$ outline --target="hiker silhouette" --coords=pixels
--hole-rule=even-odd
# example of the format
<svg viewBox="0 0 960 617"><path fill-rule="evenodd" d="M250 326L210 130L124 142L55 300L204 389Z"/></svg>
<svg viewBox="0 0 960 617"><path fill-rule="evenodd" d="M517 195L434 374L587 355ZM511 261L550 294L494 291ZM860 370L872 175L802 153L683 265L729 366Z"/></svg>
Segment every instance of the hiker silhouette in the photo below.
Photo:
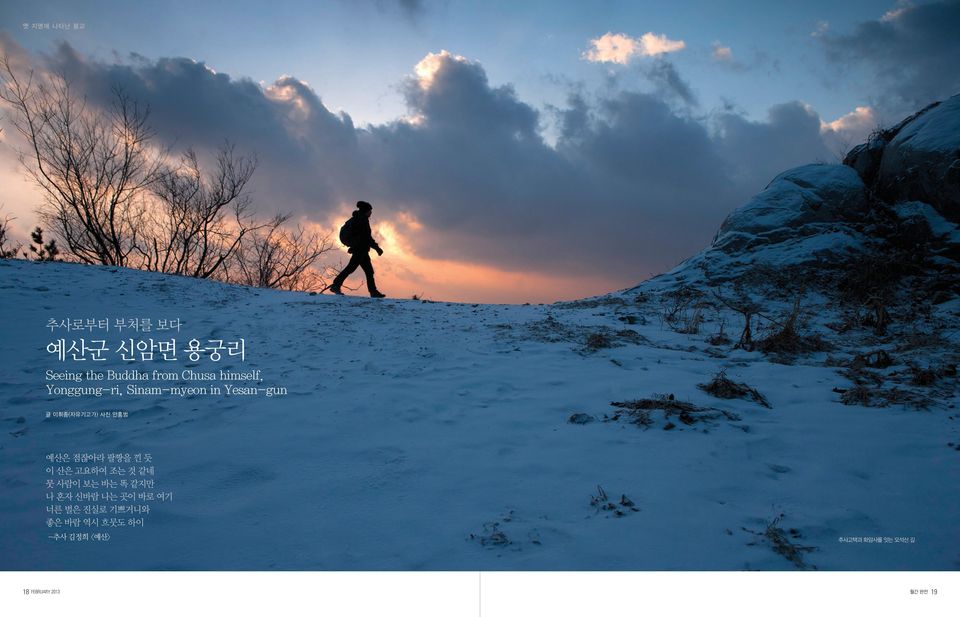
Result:
<svg viewBox="0 0 960 617"><path fill-rule="evenodd" d="M340 239L342 243L349 247L348 251L352 256L346 267L337 275L330 287L330 291L335 294L342 295L342 286L348 276L354 272L359 266L366 276L367 287L371 297L382 298L386 296L377 289L374 276L374 271L369 253L372 247L381 257L384 252L373 238L369 222L372 211L372 205L364 201L358 201L350 219L343 224L340 231Z"/></svg>

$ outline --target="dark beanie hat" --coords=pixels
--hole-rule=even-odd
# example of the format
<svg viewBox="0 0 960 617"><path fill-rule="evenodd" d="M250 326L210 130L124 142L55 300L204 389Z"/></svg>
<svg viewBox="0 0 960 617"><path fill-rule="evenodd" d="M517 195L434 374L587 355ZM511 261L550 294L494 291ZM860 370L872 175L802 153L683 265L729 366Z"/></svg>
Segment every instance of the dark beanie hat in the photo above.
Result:
<svg viewBox="0 0 960 617"><path fill-rule="evenodd" d="M356 205L356 209L363 211L372 211L372 205L365 201L358 201Z"/></svg>

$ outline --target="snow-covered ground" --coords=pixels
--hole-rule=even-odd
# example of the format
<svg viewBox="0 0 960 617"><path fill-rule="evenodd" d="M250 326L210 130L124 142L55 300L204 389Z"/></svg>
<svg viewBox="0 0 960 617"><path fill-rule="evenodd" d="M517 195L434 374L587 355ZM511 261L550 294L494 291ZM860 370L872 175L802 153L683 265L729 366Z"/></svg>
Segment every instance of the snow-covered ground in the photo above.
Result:
<svg viewBox="0 0 960 617"><path fill-rule="evenodd" d="M695 334L681 333L664 318L670 307L661 294L668 276L622 294L576 303L524 306L457 304L274 292L123 269L0 260L0 359L0 569L597 570L716 570L817 568L823 570L953 570L960 567L960 418L954 393L931 398L927 407L843 405L837 392L852 387L821 351L784 365L761 353L732 348L743 323L733 311L705 311ZM269 397L195 396L56 397L47 394L45 370L86 370L91 362L61 362L45 349L54 338L102 337L47 330L49 318L130 318L181 318L180 339L246 339L246 361L100 362L95 369L262 370L263 386L286 386L288 395ZM107 542L60 542L48 539L45 479L48 452L151 452L158 486L173 491L173 501L154 504L143 528L115 529ZM683 415L648 409L649 427L612 403L657 396L703 408ZM721 372L766 396L770 409L749 398L720 399L697 387ZM127 418L46 418L47 411L127 410ZM827 323L836 318L825 303L809 310L809 329L831 339ZM709 345L722 320L732 343ZM930 319L958 315L955 299ZM839 346L828 353L848 360L855 349ZM887 373L907 370L895 363Z"/></svg>

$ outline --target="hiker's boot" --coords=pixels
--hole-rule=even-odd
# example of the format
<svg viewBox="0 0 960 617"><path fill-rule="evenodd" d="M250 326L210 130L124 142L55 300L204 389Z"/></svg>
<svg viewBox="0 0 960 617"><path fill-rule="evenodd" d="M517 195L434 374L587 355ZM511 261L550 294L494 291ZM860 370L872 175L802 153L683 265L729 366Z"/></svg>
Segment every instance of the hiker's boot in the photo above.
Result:
<svg viewBox="0 0 960 617"><path fill-rule="evenodd" d="M374 290L370 292L370 296L373 298L382 298L387 297L383 293L377 290Z"/></svg>
<svg viewBox="0 0 960 617"><path fill-rule="evenodd" d="M330 292L336 295L343 295L343 293L340 286L331 286L329 289Z"/></svg>

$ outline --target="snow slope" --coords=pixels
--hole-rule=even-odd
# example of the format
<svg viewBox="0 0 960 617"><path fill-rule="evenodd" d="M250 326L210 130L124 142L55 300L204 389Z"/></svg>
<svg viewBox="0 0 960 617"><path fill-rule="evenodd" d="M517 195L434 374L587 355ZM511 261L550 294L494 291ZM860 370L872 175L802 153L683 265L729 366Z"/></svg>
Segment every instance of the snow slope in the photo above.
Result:
<svg viewBox="0 0 960 617"><path fill-rule="evenodd" d="M662 277L630 291L575 303L532 306L473 305L272 292L124 269L0 260L0 358L0 523L0 568L7 569L597 570L704 569L952 570L960 567L960 452L956 395L943 384L925 407L844 405L833 388L851 388L827 355L849 358L856 350L825 325L838 316L827 299L809 299L808 328L835 342L832 351L807 353L787 364L763 353L708 343L723 327L734 340L742 325L733 310L704 310L695 333L681 333L667 316L676 277ZM44 347L56 336L44 327L49 317L179 317L184 324L180 338L246 338L246 362L222 361L216 368L262 369L264 385L286 386L289 394L267 398L129 396L110 399L47 396L45 370L84 369L83 363L59 362ZM172 503L156 503L143 528L117 529L108 542L63 543L47 539L44 455L57 451L151 452L158 484L175 493ZM631 423L610 402L647 398L657 393L706 408L692 425L652 409L648 428ZM770 409L748 399L719 399L698 388L720 371L766 396ZM955 333L960 303L943 303L918 325L948 338ZM49 410L129 410L128 418L45 418ZM920 352L927 364L946 362L955 348L947 345ZM866 537L908 538L906 542L873 543L840 541ZM891 342L895 363L886 374L908 370ZM203 360L174 366L201 371L215 366ZM108 361L97 369L154 366Z"/></svg>

